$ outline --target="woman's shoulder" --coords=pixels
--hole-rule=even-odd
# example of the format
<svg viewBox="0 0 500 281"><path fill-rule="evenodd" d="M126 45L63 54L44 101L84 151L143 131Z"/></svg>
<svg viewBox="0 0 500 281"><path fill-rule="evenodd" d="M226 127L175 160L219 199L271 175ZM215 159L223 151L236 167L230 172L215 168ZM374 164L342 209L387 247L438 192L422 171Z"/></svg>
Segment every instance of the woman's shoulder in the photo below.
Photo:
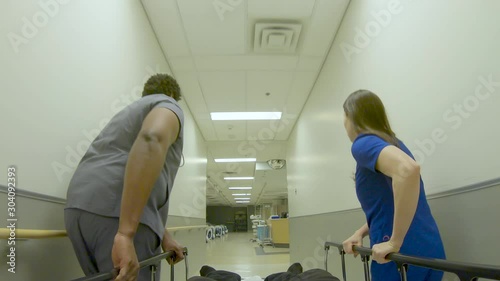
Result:
<svg viewBox="0 0 500 281"><path fill-rule="evenodd" d="M376 134L364 133L357 136L353 143L351 148L351 152L356 159L356 155L362 155L371 154L381 150L390 144L385 140Z"/></svg>

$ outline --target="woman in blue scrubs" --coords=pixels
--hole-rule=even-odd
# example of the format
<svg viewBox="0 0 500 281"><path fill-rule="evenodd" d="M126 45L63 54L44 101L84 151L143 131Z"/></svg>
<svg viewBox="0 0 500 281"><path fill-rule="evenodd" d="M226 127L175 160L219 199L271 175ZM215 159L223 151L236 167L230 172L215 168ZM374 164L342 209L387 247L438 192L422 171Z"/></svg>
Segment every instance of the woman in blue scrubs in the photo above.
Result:
<svg viewBox="0 0 500 281"><path fill-rule="evenodd" d="M400 141L390 127L384 106L378 96L368 90L359 90L349 95L344 104L345 119L344 123L347 134L352 142L351 152L357 163L355 177L356 193L366 217L367 222L342 244L346 253L358 255L351 250L353 245L362 246L362 239L368 234L370 238L370 246L373 252L371 267L372 281L400 281L400 276L395 263L384 258L387 254L395 252L408 255L432 258L445 259L445 253L439 231L426 199L424 185L420 176L420 166L415 161L413 156L404 143ZM438 281L442 279L442 272L420 267L410 266L407 275L409 281Z"/></svg>

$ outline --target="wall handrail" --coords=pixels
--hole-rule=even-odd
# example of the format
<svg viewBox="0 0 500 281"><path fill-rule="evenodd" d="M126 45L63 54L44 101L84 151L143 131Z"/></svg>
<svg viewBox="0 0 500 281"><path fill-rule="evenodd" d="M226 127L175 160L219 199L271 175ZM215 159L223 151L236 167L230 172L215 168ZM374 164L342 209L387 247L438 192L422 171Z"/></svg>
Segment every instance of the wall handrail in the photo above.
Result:
<svg viewBox="0 0 500 281"><path fill-rule="evenodd" d="M67 235L66 230L52 230L30 229L18 229L12 230L8 228L0 228L0 240L8 239L11 237L11 233L15 232L15 239L38 239L51 238L66 237ZM207 227L207 225L197 225L193 226L189 226L175 227L166 228L170 232L174 232L183 230L202 229Z"/></svg>
<svg viewBox="0 0 500 281"><path fill-rule="evenodd" d="M172 227L166 229L170 232L173 232L182 230L186 230L201 229L208 227L207 225L193 225L195 226L190 226Z"/></svg>
<svg viewBox="0 0 500 281"><path fill-rule="evenodd" d="M440 259L425 258L405 255L397 253L391 253L386 256L386 259L394 261L397 265L401 275L401 280L406 281L406 273L408 265L412 265L429 268L442 271L450 272L455 274L459 277L461 281L474 281L481 277L482 278L487 278L496 280L500 280L500 266L479 264L460 262L451 261ZM329 242L325 242L325 249L326 253L325 260L325 270L327 270L328 263L327 259L330 246L335 247L340 251L344 281L346 281L345 266L345 252L341 243ZM369 269L367 267L369 259L372 254L372 250L369 248L357 246L353 245L353 249L360 254L361 259L365 266L365 279L369 281Z"/></svg>
<svg viewBox="0 0 500 281"><path fill-rule="evenodd" d="M151 268L152 280L157 280L154 277L156 273L156 263L164 259L170 258L175 259L175 251L167 251L147 259L139 262L139 266L141 269L145 267L150 266ZM119 270L115 268L110 272L104 273L100 273L93 275L89 277L84 277L72 280L73 281L101 281L114 279L119 273ZM184 247L185 264L186 272L186 281L188 277L188 260L187 262L188 251L186 247ZM174 281L174 265L173 263L169 266L171 267L170 274L170 280Z"/></svg>
<svg viewBox="0 0 500 281"><path fill-rule="evenodd" d="M32 239L49 238L66 237L67 235L66 230L49 230L29 229L15 229L15 239ZM0 228L0 240L5 239L10 239L12 231L8 228Z"/></svg>

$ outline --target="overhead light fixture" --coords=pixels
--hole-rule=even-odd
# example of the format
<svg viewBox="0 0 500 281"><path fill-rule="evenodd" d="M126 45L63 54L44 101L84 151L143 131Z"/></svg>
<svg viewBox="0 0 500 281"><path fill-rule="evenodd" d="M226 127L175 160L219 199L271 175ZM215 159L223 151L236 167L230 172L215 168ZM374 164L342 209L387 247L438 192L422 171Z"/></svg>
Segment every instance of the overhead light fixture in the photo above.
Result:
<svg viewBox="0 0 500 281"><path fill-rule="evenodd" d="M224 180L252 180L255 178L253 177L224 177Z"/></svg>
<svg viewBox="0 0 500 281"><path fill-rule="evenodd" d="M253 188L251 187L229 187L229 190L250 190Z"/></svg>
<svg viewBox="0 0 500 281"><path fill-rule="evenodd" d="M214 159L214 161L218 163L229 162L255 162L256 160L256 158L221 158L217 159Z"/></svg>
<svg viewBox="0 0 500 281"><path fill-rule="evenodd" d="M234 196L249 196L252 194L250 193L239 193L235 194L231 194Z"/></svg>
<svg viewBox="0 0 500 281"><path fill-rule="evenodd" d="M213 112L209 114L211 114L211 118L213 121L228 120L277 120L281 119L282 112Z"/></svg>
<svg viewBox="0 0 500 281"><path fill-rule="evenodd" d="M236 201L236 203L250 203L250 201Z"/></svg>
<svg viewBox="0 0 500 281"><path fill-rule="evenodd" d="M252 198L235 198L235 200L241 200L239 201L244 200L249 200Z"/></svg>

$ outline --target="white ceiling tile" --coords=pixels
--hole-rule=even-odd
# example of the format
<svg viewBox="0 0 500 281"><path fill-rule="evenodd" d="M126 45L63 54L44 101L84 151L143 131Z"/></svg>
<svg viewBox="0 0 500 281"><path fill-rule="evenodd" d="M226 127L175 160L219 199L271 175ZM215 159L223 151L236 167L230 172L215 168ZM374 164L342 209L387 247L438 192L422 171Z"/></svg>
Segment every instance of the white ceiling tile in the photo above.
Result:
<svg viewBox="0 0 500 281"><path fill-rule="evenodd" d="M248 2L248 16L251 17L267 18L275 20L278 19L296 19L309 18L313 11L315 1L311 0L303 1L305 0L275 0L271 1L267 0L253 0Z"/></svg>
<svg viewBox="0 0 500 281"><path fill-rule="evenodd" d="M240 140L246 140L246 121L213 121L213 125L219 140L233 141Z"/></svg>
<svg viewBox="0 0 500 281"><path fill-rule="evenodd" d="M257 161L266 161L270 159L277 158L285 159L286 155L286 141L256 141L256 136L252 140L238 141L211 141L207 142L207 149L210 155L227 155L228 158L247 157L257 158Z"/></svg>
<svg viewBox="0 0 500 281"><path fill-rule="evenodd" d="M317 78L318 74L317 72L296 72L294 78L295 78L292 84L291 90L287 98L286 105L286 113L291 114L299 114L301 111L312 89ZM282 115L282 120L286 115L285 113L283 117Z"/></svg>
<svg viewBox="0 0 500 281"><path fill-rule="evenodd" d="M207 142L207 148L211 155L215 158L222 158L221 155L229 155L223 158L231 158L233 154L237 154L237 148L239 144L239 141L218 141L216 142Z"/></svg>
<svg viewBox="0 0 500 281"><path fill-rule="evenodd" d="M182 99L184 99L189 106L190 109L193 114L209 113L207 108L197 79L196 72L176 72L175 77L181 89Z"/></svg>
<svg viewBox="0 0 500 281"><path fill-rule="evenodd" d="M210 112L205 112L199 113L195 112L194 115L197 120L206 121L212 122L211 117L209 113Z"/></svg>
<svg viewBox="0 0 500 281"><path fill-rule="evenodd" d="M247 136L251 139L255 139L261 141L265 141L274 140L276 134L277 126L280 122L280 120L270 120L268 121L249 121L247 124ZM266 146L266 142L259 142L260 146L256 147L262 150L261 146Z"/></svg>
<svg viewBox="0 0 500 281"><path fill-rule="evenodd" d="M199 72L199 78L205 101L210 112L246 111L245 92L246 76L245 72L239 71L234 71L230 72Z"/></svg>
<svg viewBox="0 0 500 281"><path fill-rule="evenodd" d="M264 71L281 70L294 70L296 69L299 57L298 56L278 55L249 55L245 56L210 56L194 57L196 66L199 71L226 71L249 70L260 70Z"/></svg>
<svg viewBox="0 0 500 281"><path fill-rule="evenodd" d="M224 176L230 177L249 176L253 176L255 169L255 163L217 163L217 166L220 171L227 172L235 172L235 174L224 174ZM232 181L226 181L228 185L235 181L230 180Z"/></svg>
<svg viewBox="0 0 500 281"><path fill-rule="evenodd" d="M252 158L256 155L250 155L241 147L246 141L217 141L215 142L207 142L207 148L214 157L215 158L238 158L247 157Z"/></svg>
<svg viewBox="0 0 500 281"><path fill-rule="evenodd" d="M182 25L182 22L178 10L177 4L175 0L142 0L145 9L147 13L153 28L158 38L160 44L167 57L190 56L189 46L186 39ZM175 41L171 39L175 37Z"/></svg>
<svg viewBox="0 0 500 281"><path fill-rule="evenodd" d="M240 3L235 3L238 1L230 1L220 0L210 1L188 0L179 0L177 1L188 41L190 45L193 55L211 55L244 54L246 43L245 25L246 13L246 1L240 1Z"/></svg>
<svg viewBox="0 0 500 281"><path fill-rule="evenodd" d="M196 71L196 67L195 66L194 61L191 56L187 56L185 57L172 57L168 59L168 62L171 68L174 72L185 71L191 72Z"/></svg>
<svg viewBox="0 0 500 281"><path fill-rule="evenodd" d="M308 71L319 72L325 59L324 57L323 57L322 57L300 56L298 64L296 70L299 71Z"/></svg>
<svg viewBox="0 0 500 281"><path fill-rule="evenodd" d="M195 120L202 133L203 136L206 141L210 141L217 140L217 135L213 126L213 124L211 120L204 119L197 117L200 115L195 115Z"/></svg>
<svg viewBox="0 0 500 281"><path fill-rule="evenodd" d="M302 55L313 56L324 56L328 53L335 35L338 29L349 2L349 0L316 0L316 6L314 10L313 16L309 24L302 47Z"/></svg>
<svg viewBox="0 0 500 281"><path fill-rule="evenodd" d="M295 104L291 103L287 103L287 104L281 118L280 123L273 125L278 128L276 130L275 140L280 141L284 140L288 140L290 134L293 129L298 118L302 107L304 103L299 103ZM301 96L297 96L297 100L301 98L305 100L307 99L307 92Z"/></svg>
<svg viewBox="0 0 500 281"><path fill-rule="evenodd" d="M268 151L266 151L266 152L268 159L286 159L287 143L286 141L273 141L272 146L270 146Z"/></svg>
<svg viewBox="0 0 500 281"><path fill-rule="evenodd" d="M276 111L281 112L284 106L293 81L294 72L276 71L249 71L247 74L247 92L246 97L247 107L247 111ZM265 94L267 93L271 94L268 96Z"/></svg>

